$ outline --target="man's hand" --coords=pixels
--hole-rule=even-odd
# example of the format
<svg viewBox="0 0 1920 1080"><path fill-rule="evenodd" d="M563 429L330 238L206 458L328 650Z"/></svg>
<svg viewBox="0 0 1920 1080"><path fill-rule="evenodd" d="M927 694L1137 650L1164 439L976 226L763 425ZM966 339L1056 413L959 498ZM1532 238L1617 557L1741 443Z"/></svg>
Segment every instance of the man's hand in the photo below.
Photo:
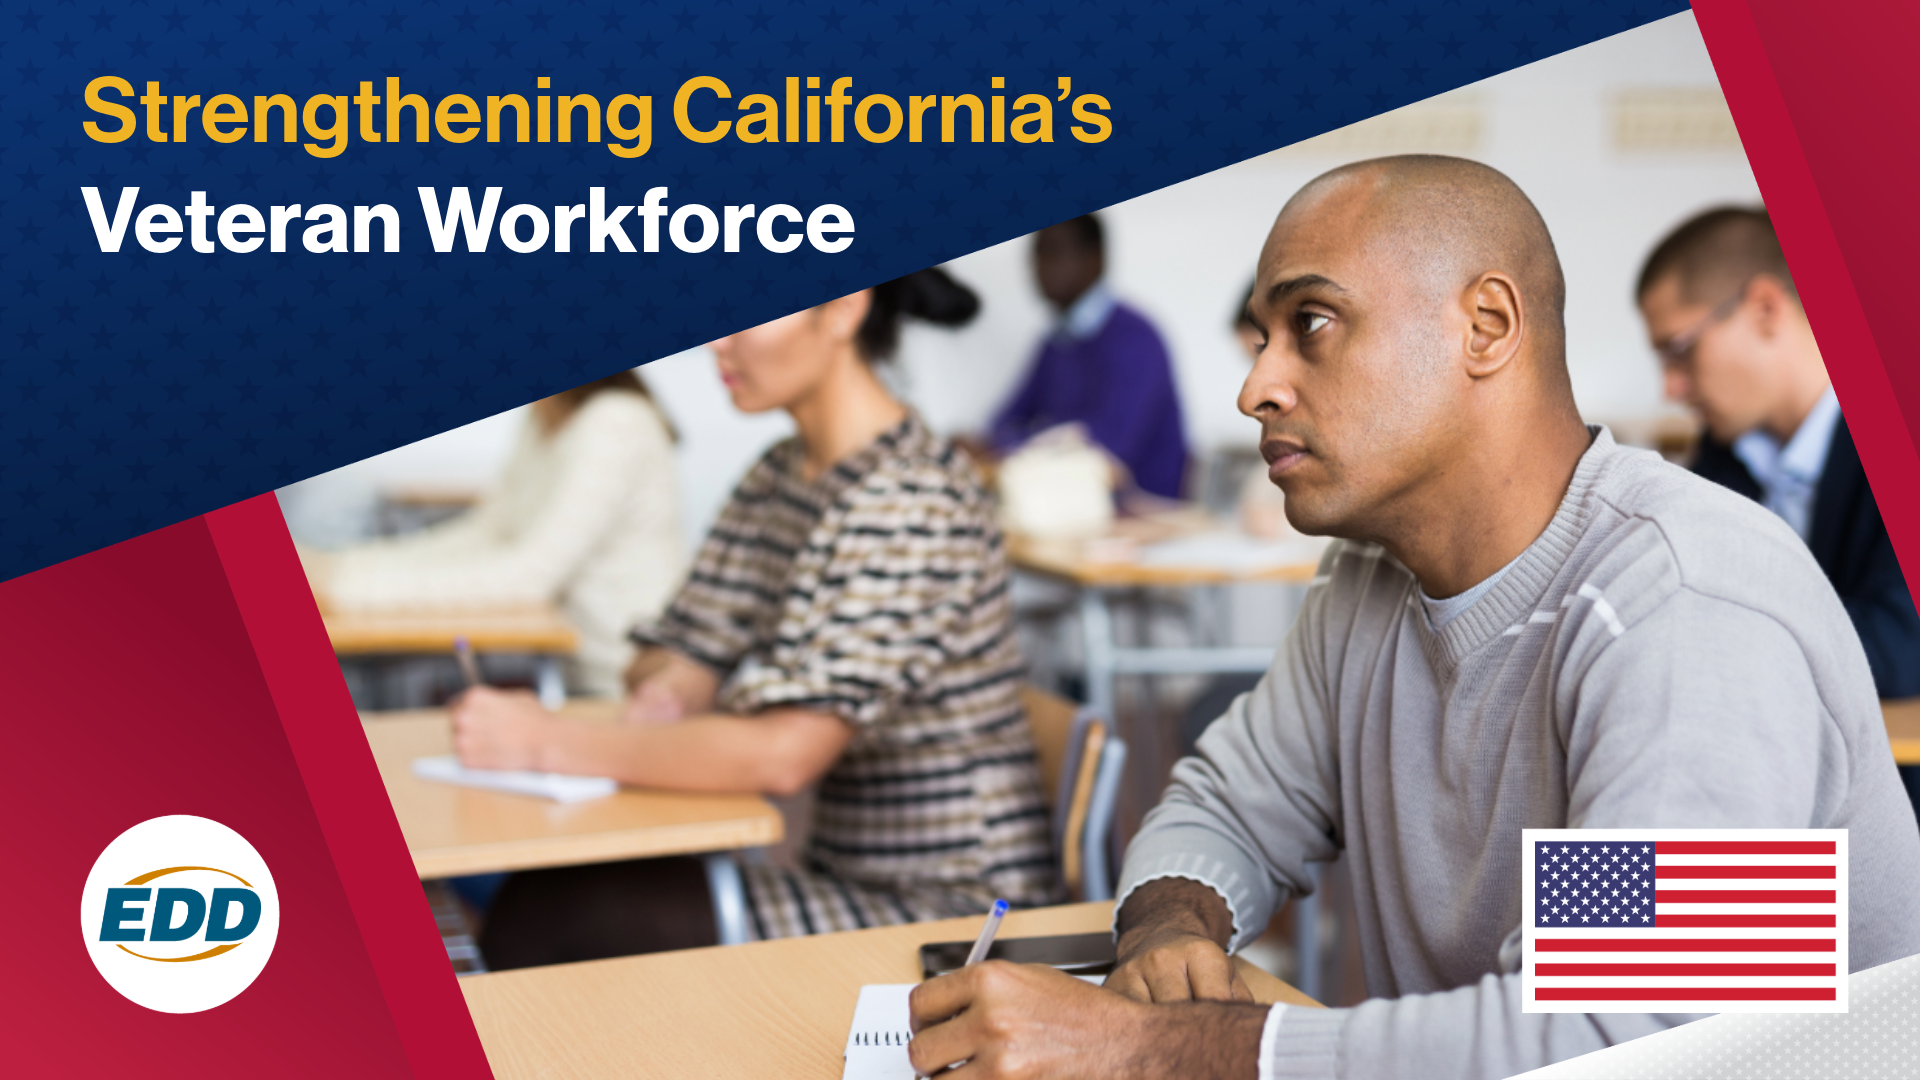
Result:
<svg viewBox="0 0 1920 1080"><path fill-rule="evenodd" d="M519 690L505 691L485 686L467 689L452 705L453 744L462 764L473 768L519 769L538 769L542 739L553 718L531 693Z"/></svg>
<svg viewBox="0 0 1920 1080"><path fill-rule="evenodd" d="M1217 1005L1152 1008L1043 966L990 961L923 983L912 992L910 1006L915 1037L909 1047L910 1061L920 1074L939 1076L948 1064L967 1063L954 1073L956 1080L1105 1080L1177 1076L1189 1080L1254 1076L1265 1009Z"/></svg>
<svg viewBox="0 0 1920 1080"><path fill-rule="evenodd" d="M1223 900L1210 888L1188 879L1168 878L1148 882L1129 896L1120 915L1120 935L1117 947L1118 964L1104 986L1142 1003L1193 1001L1252 1002L1252 993L1236 971L1224 947L1231 934L1231 915Z"/></svg>
<svg viewBox="0 0 1920 1080"><path fill-rule="evenodd" d="M911 1062L922 1075L940 1075L946 1065L967 1061L960 1076L991 1078L1108 1078L1122 1076L1127 1064L1127 1036L1140 1030L1146 1008L1045 966L989 961L922 983L909 999L915 1036L908 1050Z"/></svg>

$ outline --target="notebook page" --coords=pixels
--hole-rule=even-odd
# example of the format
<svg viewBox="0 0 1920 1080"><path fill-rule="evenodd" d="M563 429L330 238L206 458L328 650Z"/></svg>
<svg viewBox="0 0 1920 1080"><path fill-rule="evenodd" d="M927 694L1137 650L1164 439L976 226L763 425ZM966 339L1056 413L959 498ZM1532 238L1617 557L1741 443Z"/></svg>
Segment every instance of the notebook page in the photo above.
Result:
<svg viewBox="0 0 1920 1080"><path fill-rule="evenodd" d="M411 765L416 776L433 781L545 798L562 803L574 803L613 794L618 788L617 782L610 778L511 770L478 769L462 766L455 755L417 758Z"/></svg>

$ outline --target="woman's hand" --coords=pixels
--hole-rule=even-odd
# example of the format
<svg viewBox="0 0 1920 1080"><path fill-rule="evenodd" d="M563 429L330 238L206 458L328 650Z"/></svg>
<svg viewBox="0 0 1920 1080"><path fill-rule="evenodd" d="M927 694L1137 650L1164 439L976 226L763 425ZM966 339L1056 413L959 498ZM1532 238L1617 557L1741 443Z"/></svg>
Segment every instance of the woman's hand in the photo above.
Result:
<svg viewBox="0 0 1920 1080"><path fill-rule="evenodd" d="M531 693L519 690L507 691L479 685L464 692L451 706L454 748L463 766L479 768L541 770L542 751L548 729L556 722Z"/></svg>
<svg viewBox="0 0 1920 1080"><path fill-rule="evenodd" d="M685 706L678 694L662 679L657 678L638 684L622 709L623 723L638 725L677 722L686 716Z"/></svg>
<svg viewBox="0 0 1920 1080"><path fill-rule="evenodd" d="M668 649L651 648L641 651L625 674L630 692L622 710L622 722L639 725L674 722L711 710L719 685L719 678L706 667Z"/></svg>

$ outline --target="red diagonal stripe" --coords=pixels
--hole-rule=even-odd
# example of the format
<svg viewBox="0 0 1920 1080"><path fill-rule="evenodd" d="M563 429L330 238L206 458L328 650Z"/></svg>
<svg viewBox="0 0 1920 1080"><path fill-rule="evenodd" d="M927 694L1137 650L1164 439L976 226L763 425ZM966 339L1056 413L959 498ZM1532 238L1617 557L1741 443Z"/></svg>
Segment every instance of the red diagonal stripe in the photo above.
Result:
<svg viewBox="0 0 1920 1080"><path fill-rule="evenodd" d="M1724 890L1714 889L1684 890L1662 889L1655 892L1656 903L1661 905L1695 903L1802 903L1815 904L1835 902L1836 890Z"/></svg>
<svg viewBox="0 0 1920 1080"><path fill-rule="evenodd" d="M1657 841L1654 846L1656 855L1833 855L1837 853L1834 841Z"/></svg>
<svg viewBox="0 0 1920 1080"><path fill-rule="evenodd" d="M1656 926L1662 928L1832 928L1836 926L1835 915L1769 914L1679 914L1661 913L1656 915Z"/></svg>
<svg viewBox="0 0 1920 1080"><path fill-rule="evenodd" d="M1737 878L1782 880L1787 879L1832 879L1836 877L1835 866L1656 866L1656 879L1716 879Z"/></svg>
<svg viewBox="0 0 1920 1080"><path fill-rule="evenodd" d="M1589 939L1581 938L1544 938L1534 941L1535 952L1709 952L1728 951L1751 952L1835 952L1837 939L1801 939L1797 938L1767 939L1707 938L1702 939L1654 938L1650 939L1616 938Z"/></svg>
<svg viewBox="0 0 1920 1080"><path fill-rule="evenodd" d="M1534 992L1536 1001L1624 1001L1800 1000L1823 1001L1836 1000L1836 991L1830 987L1659 987L1639 988L1595 987L1575 988L1536 988Z"/></svg>
<svg viewBox="0 0 1920 1080"><path fill-rule="evenodd" d="M1609 976L1684 977L1751 976L1804 976L1831 977L1837 974L1835 964L1757 963L1536 963L1535 972L1538 976L1604 977Z"/></svg>

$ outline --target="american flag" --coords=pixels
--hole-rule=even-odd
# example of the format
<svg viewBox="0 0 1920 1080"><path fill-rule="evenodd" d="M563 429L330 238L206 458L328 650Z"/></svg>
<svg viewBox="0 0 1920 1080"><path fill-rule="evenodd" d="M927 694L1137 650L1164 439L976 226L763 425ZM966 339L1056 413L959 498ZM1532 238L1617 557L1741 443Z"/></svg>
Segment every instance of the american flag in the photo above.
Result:
<svg viewBox="0 0 1920 1080"><path fill-rule="evenodd" d="M1778 1012L1845 1011L1847 962L1846 830L1524 830L1523 1012Z"/></svg>

